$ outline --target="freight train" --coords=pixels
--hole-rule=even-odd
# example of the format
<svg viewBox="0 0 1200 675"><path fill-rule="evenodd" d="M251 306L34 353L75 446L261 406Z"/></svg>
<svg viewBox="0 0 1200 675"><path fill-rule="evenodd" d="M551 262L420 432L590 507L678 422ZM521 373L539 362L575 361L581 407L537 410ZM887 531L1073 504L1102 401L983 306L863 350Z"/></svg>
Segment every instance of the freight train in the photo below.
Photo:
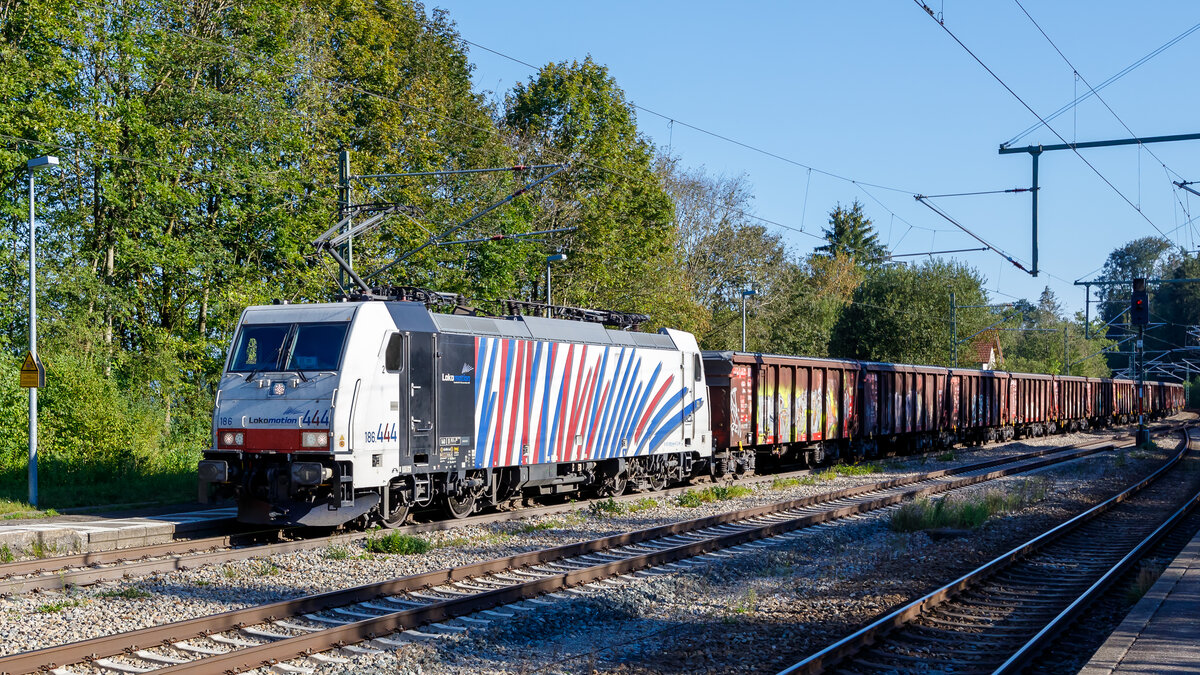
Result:
<svg viewBox="0 0 1200 675"><path fill-rule="evenodd" d="M653 334L606 328L602 322L523 316L496 317L436 312L422 302L380 300L248 307L241 316L217 390L211 444L198 465L201 499L236 498L241 522L322 527L402 523L412 508L438 507L454 518L521 499L560 494L616 495L630 489L654 491L701 474L737 477L763 462L800 461L815 465L832 459L1038 435L1130 421L1137 413L1135 383L1123 380L1055 376L729 352L702 352L691 333L665 329ZM1181 385L1154 382L1144 385L1146 413L1157 418L1183 408Z"/></svg>

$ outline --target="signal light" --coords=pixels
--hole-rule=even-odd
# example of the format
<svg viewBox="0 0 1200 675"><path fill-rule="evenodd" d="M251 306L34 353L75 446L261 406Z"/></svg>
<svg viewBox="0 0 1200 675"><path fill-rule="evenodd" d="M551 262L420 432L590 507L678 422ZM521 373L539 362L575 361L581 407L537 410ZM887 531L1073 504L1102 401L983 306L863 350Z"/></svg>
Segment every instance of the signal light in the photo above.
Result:
<svg viewBox="0 0 1200 675"><path fill-rule="evenodd" d="M1145 326L1149 324L1149 310L1148 293L1145 289L1145 279L1135 279L1133 283L1133 291L1131 296L1130 317L1130 321L1131 325Z"/></svg>

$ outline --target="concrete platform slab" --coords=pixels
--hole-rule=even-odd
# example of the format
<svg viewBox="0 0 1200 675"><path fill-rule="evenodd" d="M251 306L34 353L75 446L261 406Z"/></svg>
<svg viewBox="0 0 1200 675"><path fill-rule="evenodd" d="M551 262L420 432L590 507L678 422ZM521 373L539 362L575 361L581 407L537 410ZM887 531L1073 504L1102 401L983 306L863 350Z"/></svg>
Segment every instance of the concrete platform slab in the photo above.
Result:
<svg viewBox="0 0 1200 675"><path fill-rule="evenodd" d="M1200 672L1200 535L1197 535L1182 551L1097 652L1085 667L1080 670L1080 675L1164 675Z"/></svg>
<svg viewBox="0 0 1200 675"><path fill-rule="evenodd" d="M140 517L105 518L101 516L75 517L11 524L0 524L0 550L7 546L9 554L15 556L46 555L113 550L170 541L178 535L220 525L225 522L232 522L236 515L236 507L182 512Z"/></svg>

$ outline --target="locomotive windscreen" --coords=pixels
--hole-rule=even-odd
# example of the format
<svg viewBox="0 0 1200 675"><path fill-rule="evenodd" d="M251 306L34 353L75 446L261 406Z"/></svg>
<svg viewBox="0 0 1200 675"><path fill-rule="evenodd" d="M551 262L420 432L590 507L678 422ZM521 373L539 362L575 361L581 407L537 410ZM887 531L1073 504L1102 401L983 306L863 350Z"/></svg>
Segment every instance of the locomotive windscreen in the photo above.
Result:
<svg viewBox="0 0 1200 675"><path fill-rule="evenodd" d="M345 322L334 323L290 324L251 324L243 325L229 370L233 372L319 370L338 370L348 327Z"/></svg>

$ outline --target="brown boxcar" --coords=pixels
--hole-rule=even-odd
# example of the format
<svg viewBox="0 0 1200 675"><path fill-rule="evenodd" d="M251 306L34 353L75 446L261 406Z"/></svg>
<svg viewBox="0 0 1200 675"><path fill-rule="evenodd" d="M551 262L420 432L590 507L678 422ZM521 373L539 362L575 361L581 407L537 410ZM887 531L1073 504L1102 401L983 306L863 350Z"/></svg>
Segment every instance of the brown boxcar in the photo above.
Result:
<svg viewBox="0 0 1200 675"><path fill-rule="evenodd" d="M862 362L859 415L861 427L860 437L869 453L880 440L901 442L913 449L929 446L943 429L947 415L947 392L949 371L944 368L870 362Z"/></svg>
<svg viewBox="0 0 1200 675"><path fill-rule="evenodd" d="M751 450L760 455L805 455L812 461L820 461L825 453L843 450L857 431L856 400L858 385L859 364L853 361L821 359L735 352L703 352L704 366L709 386L716 452L734 457Z"/></svg>

